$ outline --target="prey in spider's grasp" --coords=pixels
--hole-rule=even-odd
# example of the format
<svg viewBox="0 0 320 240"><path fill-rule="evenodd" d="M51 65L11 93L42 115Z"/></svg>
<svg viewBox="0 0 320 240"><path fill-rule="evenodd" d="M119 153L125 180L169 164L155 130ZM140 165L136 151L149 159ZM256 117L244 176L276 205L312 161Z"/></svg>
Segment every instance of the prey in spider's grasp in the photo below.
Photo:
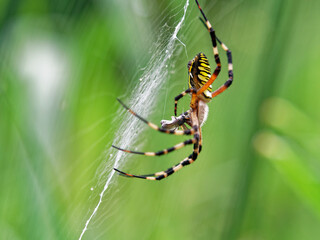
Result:
<svg viewBox="0 0 320 240"><path fill-rule="evenodd" d="M232 84L233 78L233 68L231 52L226 45L219 40L216 36L215 31L206 17L197 0L195 1L204 19L201 19L209 32L213 47L213 51L216 67L212 75L207 57L202 53L197 54L188 64L189 88L177 96L175 97L174 108L174 116L171 121L169 120L161 120L161 127L160 127L144 119L124 104L122 101L118 100L129 112L145 123L154 130L168 134L179 135L191 135L193 137L172 147L156 152L140 152L123 149L119 147L113 146L115 148L125 152L149 156L159 156L164 155L188 145L193 145L193 150L191 154L174 166L164 171L146 175L135 175L123 172L115 168L113 169L121 175L134 178L139 178L149 180L161 180L171 175L186 166L194 162L197 158L202 148L202 136L201 127L207 118L208 112L208 108L207 104L215 97L227 89ZM228 61L228 80L216 90L212 92L212 88L211 84L215 81L221 70L221 64L217 46L217 41L226 53ZM187 94L191 95L190 109L186 112L177 117L177 104L179 100ZM182 130L179 129L180 126Z"/></svg>

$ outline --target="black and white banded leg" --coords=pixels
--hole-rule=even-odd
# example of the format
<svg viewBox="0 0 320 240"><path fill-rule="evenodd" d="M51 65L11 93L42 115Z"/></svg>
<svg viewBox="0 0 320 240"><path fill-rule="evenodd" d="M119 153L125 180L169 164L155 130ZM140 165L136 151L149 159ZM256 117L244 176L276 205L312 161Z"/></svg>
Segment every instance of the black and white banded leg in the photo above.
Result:
<svg viewBox="0 0 320 240"><path fill-rule="evenodd" d="M199 152L199 134L198 132L194 134L196 141L194 145L194 149L192 154L187 158L186 158L182 161L174 166L164 171L158 172L153 174L141 175L137 175L126 173L122 171L115 168L113 169L118 172L122 175L128 177L144 179L149 180L161 180L169 176L178 171L184 167L192 163L197 159Z"/></svg>
<svg viewBox="0 0 320 240"><path fill-rule="evenodd" d="M150 127L155 130L161 132L168 134L179 135L193 135L198 129L197 125L196 127L195 125L193 128L185 130L175 130L167 129L160 127L159 127L155 124L151 122L150 122L143 118L128 107L119 99L117 99L123 107L127 109L131 114L135 116Z"/></svg>
<svg viewBox="0 0 320 240"><path fill-rule="evenodd" d="M111 146L121 151L129 153L142 155L149 156L161 156L169 153L182 148L188 145L195 144L197 140L194 137L193 139L189 139L183 142L177 144L172 147L155 152L143 152L135 151L124 149L121 148L113 145Z"/></svg>
<svg viewBox="0 0 320 240"><path fill-rule="evenodd" d="M177 105L179 100L187 94L192 93L197 93L197 90L193 88L190 88L186 90L181 93L177 96L175 97L174 108L174 113L176 117L177 115Z"/></svg>
<svg viewBox="0 0 320 240"><path fill-rule="evenodd" d="M228 47L222 42L217 38L217 40L220 44L224 51L226 51L226 53L228 61L228 80L220 87L212 93L212 98L213 98L221 93L227 89L232 84L233 80L233 67L232 58L232 54Z"/></svg>
<svg viewBox="0 0 320 240"><path fill-rule="evenodd" d="M215 61L217 66L216 67L213 73L208 81L197 91L197 95L199 95L209 88L209 87L215 80L219 74L221 70L221 63L218 51L217 45L217 41L215 33L215 31L209 21L206 17L199 3L198 4L198 0L195 0L198 7L205 21L205 24L210 34L211 40L212 40L213 50Z"/></svg>
<svg viewBox="0 0 320 240"><path fill-rule="evenodd" d="M220 63L220 58L219 60L218 50L216 45L216 41L218 41L221 46L226 53L228 61L228 80L220 87L212 93L212 98L213 98L221 93L227 89L232 84L233 80L233 71L232 54L231 52L225 44L216 37L215 32L212 27L212 26L209 21L206 17L198 2L198 0L195 0L197 4L200 11L204 18L204 21L201 17L200 19L203 23L210 33L213 45L213 51L215 56L216 62L218 61ZM216 70L213 75L216 75L215 78L217 77L216 72ZM221 71L219 70L218 74ZM220 69L221 67L221 63L220 65Z"/></svg>

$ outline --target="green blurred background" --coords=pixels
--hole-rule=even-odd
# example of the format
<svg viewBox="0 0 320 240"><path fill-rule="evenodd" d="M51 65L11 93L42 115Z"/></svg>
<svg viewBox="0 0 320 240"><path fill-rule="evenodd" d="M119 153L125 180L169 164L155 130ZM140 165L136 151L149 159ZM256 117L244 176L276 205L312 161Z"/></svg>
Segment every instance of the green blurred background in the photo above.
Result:
<svg viewBox="0 0 320 240"><path fill-rule="evenodd" d="M199 1L219 36L233 52L234 70L234 82L231 88L209 104L210 111L208 120L203 127L203 150L196 163L160 182L152 182L115 176L114 181L82 239L317 239L320 235L320 97L319 93L320 39L320 0L302 1L277 0L261 1ZM78 239L87 220L97 203L105 180L104 174L112 168L104 153L110 148L118 128L120 106L116 101L117 96L128 102L143 70L153 56L154 45L169 38L182 15L185 1L108 0L86 1L66 1L2 0L0 6L0 239ZM200 15L194 1L190 0L187 16L178 37L186 45L178 44L169 67L170 71L159 90L158 102L144 107L157 106L147 118L156 123L163 119L169 119L173 112L173 98L187 87L187 63L197 52L205 52L213 68L214 59L209 35L198 19ZM190 147L156 159L133 155L121 168L126 171L141 174L165 170L189 155ZM160 150L182 141L184 137L163 135L144 127L134 148L144 151ZM227 79L226 57L220 49L224 69L213 87L217 87ZM179 106L179 111L188 109L188 99L184 99Z"/></svg>

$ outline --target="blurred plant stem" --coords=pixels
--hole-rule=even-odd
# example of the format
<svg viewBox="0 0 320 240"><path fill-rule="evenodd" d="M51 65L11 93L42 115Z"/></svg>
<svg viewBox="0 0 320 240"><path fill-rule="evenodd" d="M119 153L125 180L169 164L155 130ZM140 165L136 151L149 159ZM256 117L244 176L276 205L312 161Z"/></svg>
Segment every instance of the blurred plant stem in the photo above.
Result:
<svg viewBox="0 0 320 240"><path fill-rule="evenodd" d="M256 76L255 89L252 93L251 99L255 99L250 110L247 111L249 122L246 123L248 135L243 136L243 151L239 157L241 163L235 178L233 197L230 198L230 208L228 216L227 214L224 230L221 239L238 239L245 214L252 181L259 166L255 152L251 146L252 139L262 126L258 117L261 105L266 99L275 94L278 83L276 80L279 79L283 65L286 61L285 56L287 49L287 40L292 34L292 28L296 12L298 8L298 4L288 1L276 1L270 3L269 11L272 11L270 21L270 25L266 24L264 27L265 33L265 40L261 54L260 65L256 65ZM243 79L238 79L240 85Z"/></svg>

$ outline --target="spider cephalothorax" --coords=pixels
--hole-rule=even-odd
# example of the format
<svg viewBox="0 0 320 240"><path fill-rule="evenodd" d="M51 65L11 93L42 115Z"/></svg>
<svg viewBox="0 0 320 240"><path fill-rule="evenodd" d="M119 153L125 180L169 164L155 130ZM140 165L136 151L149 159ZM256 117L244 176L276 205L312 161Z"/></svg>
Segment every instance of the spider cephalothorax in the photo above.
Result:
<svg viewBox="0 0 320 240"><path fill-rule="evenodd" d="M212 99L227 89L231 84L233 80L233 69L231 52L224 43L223 43L216 37L215 32L202 10L197 0L195 1L204 19L203 22L206 26L209 32L213 46L213 50L216 67L212 75L207 57L202 53L197 54L188 64L189 84L189 88L177 96L175 98L174 117L173 115L172 120L161 120L161 127L160 127L144 119L125 105L118 99L121 104L132 114L148 125L153 129L167 134L182 135L192 135L193 137L172 147L156 152L140 152L128 150L113 146L115 148L125 152L150 156L159 156L164 155L188 145L193 145L193 150L191 154L174 166L164 171L146 175L135 175L123 172L115 168L115 170L124 176L152 180L160 180L167 177L195 161L202 148L202 138L201 127L207 118L208 112L208 108L207 104ZM228 72L229 78L223 85L213 92L211 85L220 73L221 65L217 46L217 42L221 45L222 49L226 52L228 60ZM191 94L190 108L189 110L177 117L177 104L179 100L187 94ZM180 126L183 130L178 130Z"/></svg>

